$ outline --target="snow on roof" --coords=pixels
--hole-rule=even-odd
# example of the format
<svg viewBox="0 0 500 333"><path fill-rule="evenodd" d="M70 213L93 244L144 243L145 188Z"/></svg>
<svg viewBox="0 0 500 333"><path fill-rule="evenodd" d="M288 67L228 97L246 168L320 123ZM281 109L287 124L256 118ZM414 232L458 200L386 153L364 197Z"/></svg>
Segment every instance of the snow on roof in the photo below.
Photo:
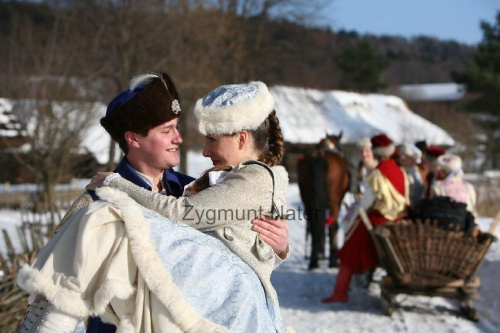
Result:
<svg viewBox="0 0 500 333"><path fill-rule="evenodd" d="M385 133L396 143L411 143L421 140L426 140L428 144L441 145L454 145L455 141L447 132L409 110L405 102L400 98L396 96L377 94L362 94L344 91L328 91L280 86L273 86L270 90L275 99L275 108L279 118L285 141L292 143L316 143L328 133L333 134L343 133L342 139L343 143L354 143L363 137L370 137L377 134Z"/></svg>
<svg viewBox="0 0 500 333"><path fill-rule="evenodd" d="M109 162L109 157L110 145L112 144L116 145L115 154L114 160L117 161L120 157L121 151L116 143L112 142L110 136L100 124L100 117L104 116L106 109L106 105L100 103L98 107L97 114L101 116L96 117L95 121L92 123L83 139L81 146L86 149L94 155L97 160L100 164L105 164Z"/></svg>
<svg viewBox="0 0 500 333"><path fill-rule="evenodd" d="M110 145L115 144L116 145L114 161L119 160L121 151L116 143L112 143L110 136L100 124L100 118L105 114L107 106L102 103L97 102L92 104L92 108L91 112L95 115L88 127L84 132L82 136L82 141L79 148L79 152L84 153L89 152L93 154L97 161L101 164L105 164L109 162Z"/></svg>
<svg viewBox="0 0 500 333"><path fill-rule="evenodd" d="M0 98L0 137L6 137L13 138L22 136L25 134L21 127L18 119L12 112L12 104L10 100L4 98Z"/></svg>
<svg viewBox="0 0 500 333"><path fill-rule="evenodd" d="M426 140L428 144L443 145L455 145L452 137L439 127L412 112L401 98L395 96L376 94L361 94L343 91L323 91L310 89L276 86L269 88L275 99L277 113L280 121L285 141L292 143L316 143L328 133L333 134L343 133L342 142L347 143L354 143L363 137L370 137L376 134L385 133L397 143L407 142L411 143L421 140ZM81 147L93 153L99 163L104 164L109 161L109 152L111 141L109 136L99 123L100 116L96 116L95 120L85 134ZM0 110L11 110L15 103L11 100L0 98ZM104 115L106 106L100 103L94 103L96 115ZM117 147L115 160L119 159L122 150ZM5 118L0 111L0 124Z"/></svg>
<svg viewBox="0 0 500 333"><path fill-rule="evenodd" d="M101 103L93 103L91 112L96 115L94 120L89 127L84 133L82 142L80 146L81 153L88 151L92 153L100 164L106 164L109 160L109 153L111 141L110 137L100 124L100 116L105 114L106 106ZM27 105L33 101L26 100L13 100L4 98L0 98L0 136L6 137L9 136L15 136L20 133L25 136L25 131L21 130L21 126L17 117L11 112L17 103ZM28 132L32 131L35 125L31 119L23 119L27 126ZM28 145L23 145L25 146L18 148L24 151L29 149ZM54 110L61 111L61 106L56 104ZM117 155L120 155L120 149L115 149ZM120 156L115 156L116 161ZM26 106L35 108L34 103L33 106ZM78 108L78 104L74 106ZM84 107L88 108L88 105Z"/></svg>
<svg viewBox="0 0 500 333"><path fill-rule="evenodd" d="M399 87L399 92L403 98L409 101L455 101L463 98L466 90L464 84L448 83L440 83L436 84L423 84L403 85Z"/></svg>

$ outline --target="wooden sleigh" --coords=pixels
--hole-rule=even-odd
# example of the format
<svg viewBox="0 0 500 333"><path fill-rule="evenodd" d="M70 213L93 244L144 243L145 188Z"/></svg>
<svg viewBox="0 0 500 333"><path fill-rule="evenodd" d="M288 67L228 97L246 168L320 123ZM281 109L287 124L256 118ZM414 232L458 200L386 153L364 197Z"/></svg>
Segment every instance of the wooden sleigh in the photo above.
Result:
<svg viewBox="0 0 500 333"><path fill-rule="evenodd" d="M398 305L395 299L398 294L433 296L445 297L459 302L461 313L467 318L474 321L478 321L478 315L472 301L479 299L478 291L481 284L479 277L475 275L491 244L496 238L493 234L496 227L500 222L500 211L497 215L487 233L481 233L476 237L466 237L460 232L442 230L436 227L436 221L417 221L407 220L394 223L390 222L374 229L365 211L360 207L360 215L371 236L378 254L381 266L386 270L387 276L382 277L381 288L381 294L384 301L384 306L387 314L391 315Z"/></svg>

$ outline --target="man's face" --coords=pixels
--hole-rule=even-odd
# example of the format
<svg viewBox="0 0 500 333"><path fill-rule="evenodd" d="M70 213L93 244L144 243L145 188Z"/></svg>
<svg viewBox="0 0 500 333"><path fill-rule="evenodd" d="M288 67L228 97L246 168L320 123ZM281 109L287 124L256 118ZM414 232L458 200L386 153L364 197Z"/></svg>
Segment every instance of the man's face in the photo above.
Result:
<svg viewBox="0 0 500 333"><path fill-rule="evenodd" d="M435 159L432 159L427 157L427 158L424 159L424 166L426 170L426 171L431 172L435 172L437 169L437 164L435 163Z"/></svg>
<svg viewBox="0 0 500 333"><path fill-rule="evenodd" d="M416 165L416 161L411 157L405 154L400 153L402 154L400 154L400 159L399 159L401 166L406 167L411 167Z"/></svg>
<svg viewBox="0 0 500 333"><path fill-rule="evenodd" d="M134 160L139 162L142 165L148 169L148 172L142 167L140 171L146 174L150 172L154 173L161 172L166 169L171 168L179 164L180 160L178 148L183 141L179 131L178 123L179 119L174 119L151 129L146 137L139 135L137 137L137 146L134 150Z"/></svg>

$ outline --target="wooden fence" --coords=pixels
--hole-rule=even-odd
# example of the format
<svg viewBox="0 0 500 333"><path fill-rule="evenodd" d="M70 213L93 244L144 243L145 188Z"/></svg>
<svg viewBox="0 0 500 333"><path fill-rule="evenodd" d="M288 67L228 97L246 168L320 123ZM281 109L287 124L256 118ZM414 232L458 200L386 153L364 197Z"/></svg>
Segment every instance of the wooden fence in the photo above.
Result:
<svg viewBox="0 0 500 333"><path fill-rule="evenodd" d="M0 192L0 208L19 209L25 208L32 207L36 201L37 197L39 196L39 192L26 189L27 190L6 191ZM70 188L62 190L55 191L55 199L58 207L63 209L68 208L77 197L83 193L84 189L76 186L74 188Z"/></svg>
<svg viewBox="0 0 500 333"><path fill-rule="evenodd" d="M20 225L16 227L16 234L9 234L0 223L1 235L5 244L4 251L0 250L0 322L1 332L13 333L18 331L26 313L28 294L17 286L16 280L19 269L26 263L31 264L42 246L51 238L54 227L48 213L35 212L35 204L38 193L28 186L24 188L17 187L10 191L4 186L0 196L0 208L12 209L20 212ZM82 187L75 185L72 189L69 185L66 189L56 191L56 202L58 209L61 213L58 217L62 216L77 197L83 193ZM21 244L14 244L14 240Z"/></svg>
<svg viewBox="0 0 500 333"><path fill-rule="evenodd" d="M25 219L17 229L20 243L22 250L20 253L16 252L10 235L4 230L1 231L6 245L6 253L0 252L0 327L2 327L2 332L13 333L18 331L22 323L26 312L28 301L28 294L18 287L16 280L19 270L26 263L31 264L34 260L41 247L44 245L52 232L46 223L41 223L41 219L33 222L29 222L35 215L29 213L20 215Z"/></svg>

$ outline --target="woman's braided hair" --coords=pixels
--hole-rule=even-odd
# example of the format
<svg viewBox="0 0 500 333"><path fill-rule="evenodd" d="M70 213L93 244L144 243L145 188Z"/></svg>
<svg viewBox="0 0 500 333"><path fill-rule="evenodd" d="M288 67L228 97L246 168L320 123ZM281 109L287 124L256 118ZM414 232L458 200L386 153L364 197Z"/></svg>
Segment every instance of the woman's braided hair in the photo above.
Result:
<svg viewBox="0 0 500 333"><path fill-rule="evenodd" d="M280 164L283 158L284 152L284 142L282 133L278 118L275 111L272 111L266 119L257 129L249 131L254 139L255 150L262 151L258 159L259 161L264 163L271 167ZM203 173L201 177L196 180L190 190L188 190L191 195L203 190L209 187L209 172L223 170L227 171L232 170L232 166L214 166Z"/></svg>
<svg viewBox="0 0 500 333"><path fill-rule="evenodd" d="M259 156L259 160L271 167L280 164L283 158L284 152L284 142L278 118L275 111L272 111L267 118L256 130L250 131L253 135L255 148L263 153Z"/></svg>

